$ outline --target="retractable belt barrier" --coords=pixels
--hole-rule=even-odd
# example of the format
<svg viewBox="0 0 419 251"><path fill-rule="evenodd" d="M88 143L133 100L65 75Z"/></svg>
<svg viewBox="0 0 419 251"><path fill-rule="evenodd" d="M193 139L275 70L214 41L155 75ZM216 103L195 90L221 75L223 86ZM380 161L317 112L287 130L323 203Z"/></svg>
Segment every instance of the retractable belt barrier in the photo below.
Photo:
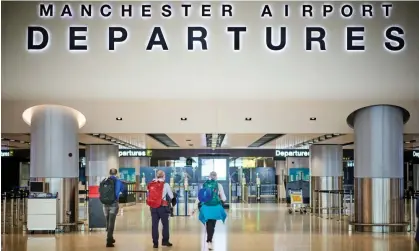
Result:
<svg viewBox="0 0 419 251"><path fill-rule="evenodd" d="M353 199L353 190L314 190L318 195L312 197L317 197L317 205L313 203L312 213L316 214L318 217L323 218L323 214L322 212L326 211L326 219L333 219L333 215L335 215L333 212L337 211L339 216L338 221L341 221L343 215L347 216L351 216L353 211L352 209ZM326 194L326 207L322 206L322 199L321 194ZM332 196L338 196L338 200L337 206L332 204L333 199ZM345 195L349 195L349 204L348 202L348 198L345 198ZM346 203L346 206L342 205ZM315 202L314 198L313 199Z"/></svg>
<svg viewBox="0 0 419 251"><path fill-rule="evenodd" d="M2 234L6 234L6 231L14 229L23 227L26 223L27 207L27 199L29 194L27 190L16 190L6 193L2 193L1 200L2 211L1 214Z"/></svg>

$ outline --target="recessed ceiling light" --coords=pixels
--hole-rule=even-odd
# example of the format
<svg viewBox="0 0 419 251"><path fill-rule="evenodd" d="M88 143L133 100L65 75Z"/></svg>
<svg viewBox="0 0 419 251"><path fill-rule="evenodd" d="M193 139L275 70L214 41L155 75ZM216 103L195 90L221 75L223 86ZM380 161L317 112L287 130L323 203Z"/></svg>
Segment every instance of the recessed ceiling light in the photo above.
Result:
<svg viewBox="0 0 419 251"><path fill-rule="evenodd" d="M118 121L122 121L122 117L117 117L116 120Z"/></svg>
<svg viewBox="0 0 419 251"><path fill-rule="evenodd" d="M115 139L111 139L112 143L113 142L117 141Z"/></svg>
<svg viewBox="0 0 419 251"><path fill-rule="evenodd" d="M335 136L339 136L341 134L336 133L332 134Z"/></svg>
<svg viewBox="0 0 419 251"><path fill-rule="evenodd" d="M16 141L14 139L10 139L11 143L12 142Z"/></svg>
<svg viewBox="0 0 419 251"><path fill-rule="evenodd" d="M252 118L251 117L247 117L246 116L245 121L252 121Z"/></svg>
<svg viewBox="0 0 419 251"><path fill-rule="evenodd" d="M97 136L100 135L96 133L94 134L93 135L93 136Z"/></svg>
<svg viewBox="0 0 419 251"><path fill-rule="evenodd" d="M183 121L187 121L187 118L185 117L181 117L180 120Z"/></svg>
<svg viewBox="0 0 419 251"><path fill-rule="evenodd" d="M22 142L22 144L26 142L24 141L20 141L21 144Z"/></svg>
<svg viewBox="0 0 419 251"><path fill-rule="evenodd" d="M310 117L310 121L316 121L316 117Z"/></svg>

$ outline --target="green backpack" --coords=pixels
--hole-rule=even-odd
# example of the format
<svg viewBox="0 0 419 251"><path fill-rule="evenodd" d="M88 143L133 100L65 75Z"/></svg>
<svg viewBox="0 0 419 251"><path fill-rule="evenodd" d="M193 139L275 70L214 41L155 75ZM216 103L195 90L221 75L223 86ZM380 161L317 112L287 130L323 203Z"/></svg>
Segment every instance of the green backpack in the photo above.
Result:
<svg viewBox="0 0 419 251"><path fill-rule="evenodd" d="M218 186L218 182L214 180L208 180L203 184L203 188L207 188L211 190L212 192L212 199L204 204L208 206L213 206L218 205L220 204L219 191Z"/></svg>

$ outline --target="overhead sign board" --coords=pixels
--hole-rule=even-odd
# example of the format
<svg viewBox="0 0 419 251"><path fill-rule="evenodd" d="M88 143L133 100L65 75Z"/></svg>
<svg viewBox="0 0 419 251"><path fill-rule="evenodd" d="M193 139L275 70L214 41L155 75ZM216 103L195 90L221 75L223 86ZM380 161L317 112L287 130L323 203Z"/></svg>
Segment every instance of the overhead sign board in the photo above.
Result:
<svg viewBox="0 0 419 251"><path fill-rule="evenodd" d="M226 21L224 26L211 25L203 26L189 24L184 27L179 26L175 32L179 38L183 32L184 48L189 51L200 50L209 50L211 42L208 38L214 33L221 34L223 30L227 39L220 39L230 43L222 47L229 47L235 51L240 51L243 42L253 36L245 36L259 25L247 27L258 20L247 16L252 16L262 20L279 17L284 18L295 18L294 20L304 20L308 18L343 20L346 24L341 31L327 27L312 24L308 26L290 25L260 27L252 34L260 34L262 43L247 43L263 45L268 51L283 51L290 45L289 40L297 40L303 50L308 51L318 50L326 51L330 48L336 48L328 43L332 40L330 34L334 32L344 34L336 43L337 44L344 38L343 49L350 52L357 51L363 52L367 50L366 40L375 34L362 25L350 20L354 17L395 20L402 15L391 3L372 4L356 3L335 4L329 3L322 4L298 3L268 4L264 3L250 5L241 3L229 4L204 3L193 6L187 3L156 4L148 3L100 3L93 4L89 3L59 3L40 3L32 10L38 14L39 19L27 26L27 51L42 51L48 49L53 42L59 40L58 36L66 34L68 43L64 44L69 51L86 52L93 50L94 44L89 44L89 40L100 41L96 39L87 39L94 34L102 34L106 41L108 51L115 51L117 47L129 42L130 37L139 36L139 29L122 26L106 25L105 19L112 18L127 18L146 19L159 17L164 19L175 18L179 20L193 16L197 16L204 19L206 24L208 19L232 19L236 17L242 25L231 26ZM372 47L381 48L388 52L402 52L406 45L405 37L406 31L402 25L396 23L389 26L376 27L382 35L380 39L373 39ZM151 51L156 48L167 52L171 49L169 41L173 41L164 28L171 30L176 29L153 25L150 32L144 33L144 28L140 36L145 37L143 49L137 44L136 48ZM71 19L81 19L85 18L96 19L95 25L75 25L68 21L68 27L64 26L60 32L48 28L55 25L50 20ZM105 23L102 27L96 24L101 21ZM245 22L241 19L245 13ZM298 38L294 34L302 34ZM279 43L276 41L279 33ZM42 26L35 23L43 23ZM157 8L161 10L154 12ZM41 19L49 21L39 21Z"/></svg>
<svg viewBox="0 0 419 251"><path fill-rule="evenodd" d="M119 157L151 157L152 155L152 150L136 149L120 149L119 152Z"/></svg>
<svg viewBox="0 0 419 251"><path fill-rule="evenodd" d="M310 156L310 152L309 149L286 149L280 150L282 149L279 149L275 150L275 157L308 157Z"/></svg>

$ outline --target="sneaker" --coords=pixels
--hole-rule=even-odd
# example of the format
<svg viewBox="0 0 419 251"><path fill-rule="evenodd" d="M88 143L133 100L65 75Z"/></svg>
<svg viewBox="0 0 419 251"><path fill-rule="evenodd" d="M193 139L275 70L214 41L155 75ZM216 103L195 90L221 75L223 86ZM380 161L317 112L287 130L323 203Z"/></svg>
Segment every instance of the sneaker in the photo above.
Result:
<svg viewBox="0 0 419 251"><path fill-rule="evenodd" d="M208 250L213 250L213 246L212 242L207 242Z"/></svg>
<svg viewBox="0 0 419 251"><path fill-rule="evenodd" d="M108 243L107 242L106 247L114 247L114 244L112 243Z"/></svg>
<svg viewBox="0 0 419 251"><path fill-rule="evenodd" d="M169 242L164 242L166 243L162 243L162 246L166 246L169 247L173 246L173 244Z"/></svg>
<svg viewBox="0 0 419 251"><path fill-rule="evenodd" d="M158 248L158 244L153 244L153 248L156 249Z"/></svg>

